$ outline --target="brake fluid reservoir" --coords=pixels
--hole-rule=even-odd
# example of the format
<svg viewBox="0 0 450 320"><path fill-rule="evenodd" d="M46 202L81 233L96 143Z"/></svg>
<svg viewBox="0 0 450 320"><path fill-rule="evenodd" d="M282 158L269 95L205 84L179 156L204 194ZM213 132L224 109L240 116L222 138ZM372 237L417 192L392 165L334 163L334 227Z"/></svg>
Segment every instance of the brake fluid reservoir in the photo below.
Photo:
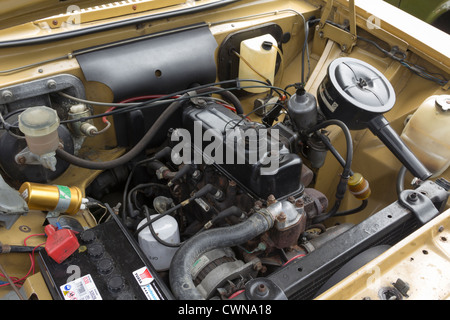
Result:
<svg viewBox="0 0 450 320"><path fill-rule="evenodd" d="M401 136L404 141L427 168L432 173L434 178L440 175L450 166L450 95L436 95L426 99L408 121Z"/></svg>
<svg viewBox="0 0 450 320"><path fill-rule="evenodd" d="M28 108L19 115L19 130L24 133L29 150L36 155L43 155L54 151L58 148L59 144L58 128L60 123L58 116L55 110L45 106L37 106Z"/></svg>
<svg viewBox="0 0 450 320"><path fill-rule="evenodd" d="M277 42L273 36L269 34L245 40L241 42L240 49L239 76L240 79L252 79L262 81L270 80L272 84L274 83L277 55L278 52L277 47ZM270 90L267 88L244 88L245 91L253 93L260 93ZM258 86L259 84L255 82L244 82L240 85L245 86Z"/></svg>
<svg viewBox="0 0 450 320"><path fill-rule="evenodd" d="M149 259L152 264L157 271L163 271L169 269L173 257L178 248L179 247L169 247L157 241L153 236L148 227L145 227L138 235L138 242L140 247ZM180 239L177 221L172 216L167 215L152 223L152 225L156 235L165 242L172 244L179 244ZM147 219L143 219L137 227L139 228L147 222ZM151 220L159 215L152 215Z"/></svg>

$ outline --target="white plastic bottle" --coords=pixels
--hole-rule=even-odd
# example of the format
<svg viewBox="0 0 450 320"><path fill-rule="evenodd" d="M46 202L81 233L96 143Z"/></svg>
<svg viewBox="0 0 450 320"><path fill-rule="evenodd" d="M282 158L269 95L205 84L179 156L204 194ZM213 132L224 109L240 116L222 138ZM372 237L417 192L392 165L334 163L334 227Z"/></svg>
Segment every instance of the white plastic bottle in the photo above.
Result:
<svg viewBox="0 0 450 320"><path fill-rule="evenodd" d="M148 227L145 227L138 235L138 241L139 245L157 271L164 271L169 269L173 256L178 248L176 247L170 247L160 243L153 236ZM180 240L178 224L174 217L167 215L152 223L153 229L160 239L171 244L178 244ZM139 228L148 221L144 219L139 223L138 228ZM159 215L152 215L151 218L152 219Z"/></svg>
<svg viewBox="0 0 450 320"><path fill-rule="evenodd" d="M403 140L429 171L433 173L433 177L437 177L443 173L450 165L450 95L435 95L428 98L423 102L412 116L407 123L401 136Z"/></svg>
<svg viewBox="0 0 450 320"><path fill-rule="evenodd" d="M19 128L24 134L30 151L37 155L44 155L55 151L59 145L59 139L57 130L60 123L58 116L55 110L45 106L37 106L35 107L31 107L27 109L19 115Z"/></svg>
<svg viewBox="0 0 450 320"><path fill-rule="evenodd" d="M265 82L267 78L273 85L274 83L277 56L278 52L277 47L277 42L273 36L269 34L248 39L241 42L240 48L239 77L241 79L252 79ZM267 88L246 88L243 90L253 93L260 93L270 90ZM254 82L248 82L242 81L241 86L260 86L261 84Z"/></svg>

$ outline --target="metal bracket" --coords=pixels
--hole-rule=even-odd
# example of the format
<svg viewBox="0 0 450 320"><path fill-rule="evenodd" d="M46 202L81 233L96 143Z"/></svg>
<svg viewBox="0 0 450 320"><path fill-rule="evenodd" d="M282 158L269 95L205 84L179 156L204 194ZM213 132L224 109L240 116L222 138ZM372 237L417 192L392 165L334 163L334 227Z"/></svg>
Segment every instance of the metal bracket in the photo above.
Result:
<svg viewBox="0 0 450 320"><path fill-rule="evenodd" d="M417 218L419 222L423 225L430 221L440 213L431 200L431 199L419 192L412 190L406 190L401 192L399 196L399 203L403 206L410 210Z"/></svg>
<svg viewBox="0 0 450 320"><path fill-rule="evenodd" d="M51 152L43 155L37 155L31 152L27 146L23 150L16 154L15 159L16 163L22 165L41 165L46 168L52 171L56 171L56 165L57 161L55 156L55 152ZM59 144L62 146L62 143Z"/></svg>
<svg viewBox="0 0 450 320"><path fill-rule="evenodd" d="M287 300L286 296L282 290L276 283L271 280L267 278L257 278L248 282L245 287L246 288L245 292L247 300Z"/></svg>
<svg viewBox="0 0 450 320"><path fill-rule="evenodd" d="M326 5L317 29L321 38L325 38L330 39L340 44L342 51L349 53L356 44L357 39L356 26L355 0L349 0L349 13L350 33L338 27L331 24L326 21L330 14L332 10L333 6L333 0L329 0Z"/></svg>

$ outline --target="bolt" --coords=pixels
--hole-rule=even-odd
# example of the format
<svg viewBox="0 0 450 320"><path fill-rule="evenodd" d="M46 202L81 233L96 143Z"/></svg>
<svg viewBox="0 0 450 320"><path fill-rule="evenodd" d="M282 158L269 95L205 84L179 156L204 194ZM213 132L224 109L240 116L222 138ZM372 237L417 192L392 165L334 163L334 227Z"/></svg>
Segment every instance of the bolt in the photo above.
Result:
<svg viewBox="0 0 450 320"><path fill-rule="evenodd" d="M263 293L267 292L267 286L266 288L265 284L260 284L258 287L258 291L259 293Z"/></svg>
<svg viewBox="0 0 450 320"><path fill-rule="evenodd" d="M8 90L6 90L2 92L2 97L6 100L8 100L12 98L13 96L12 92Z"/></svg>
<svg viewBox="0 0 450 320"><path fill-rule="evenodd" d="M438 232L443 232L444 230L444 226L441 225L438 229Z"/></svg>
<svg viewBox="0 0 450 320"><path fill-rule="evenodd" d="M57 20L53 20L52 23L52 24L56 26L58 23L58 21Z"/></svg>
<svg viewBox="0 0 450 320"><path fill-rule="evenodd" d="M47 87L50 89L55 89L56 87L56 81L52 80L49 80L47 83Z"/></svg>
<svg viewBox="0 0 450 320"><path fill-rule="evenodd" d="M408 292L410 288L408 284L401 279L399 277L397 280L393 285L404 297L409 297L407 293Z"/></svg>
<svg viewBox="0 0 450 320"><path fill-rule="evenodd" d="M408 200L408 201L412 202L416 202L418 199L418 194L414 192L414 193L409 194L407 198Z"/></svg>
<svg viewBox="0 0 450 320"><path fill-rule="evenodd" d="M272 195L269 195L267 199L267 203L269 206L274 203L276 202L276 200L275 196L271 194Z"/></svg>
<svg viewBox="0 0 450 320"><path fill-rule="evenodd" d="M286 221L286 217L287 218L285 213L284 212L279 212L281 213L277 216L277 220L278 222L282 222Z"/></svg>
<svg viewBox="0 0 450 320"><path fill-rule="evenodd" d="M18 163L23 165L24 164L26 163L26 160L24 156L19 156L17 159L17 161Z"/></svg>
<svg viewBox="0 0 450 320"><path fill-rule="evenodd" d="M304 203L303 199L297 199L295 203L295 206L298 208L300 208L304 206Z"/></svg>

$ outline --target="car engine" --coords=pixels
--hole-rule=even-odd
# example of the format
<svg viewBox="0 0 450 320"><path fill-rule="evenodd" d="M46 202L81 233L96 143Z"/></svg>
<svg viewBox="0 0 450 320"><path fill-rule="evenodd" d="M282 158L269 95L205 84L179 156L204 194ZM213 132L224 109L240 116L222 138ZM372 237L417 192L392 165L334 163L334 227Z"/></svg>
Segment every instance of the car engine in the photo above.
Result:
<svg viewBox="0 0 450 320"><path fill-rule="evenodd" d="M98 285L90 298L135 299L142 297L160 299L277 299L314 297L333 271L354 256L380 241L387 234L402 235L386 219L371 225L381 226L377 232L357 233L359 227L349 224L327 224L328 219L355 214L365 209L371 193L369 183L360 173L352 171L353 144L350 130L370 129L416 179L419 192L405 195L402 202L386 210L404 224L403 212L416 212L422 224L442 211L448 196L446 180L430 181L432 174L397 135L384 116L395 104L395 93L388 80L374 67L356 58L340 57L332 61L317 92L308 92L300 81L282 89L273 85L273 80L246 77L245 46L257 45L253 55L262 56L272 77L282 70L282 47L287 40L274 24L230 35L218 46L207 26L194 26L127 42L81 50L72 54L81 67L83 79L67 72L0 88L1 130L0 136L2 183L1 223L9 230L20 217L35 210L46 212L47 245L39 253L39 262L54 298L67 299L68 274L60 273L72 265L80 266L82 275ZM330 153L339 162L338 183L330 187L335 190L333 199L314 187L316 176ZM114 103L88 100L84 81L101 83L111 89ZM344 136L345 152L340 154L328 134L332 125ZM95 221L95 226L85 227L69 218L88 211ZM362 204L354 209L342 210L341 203L348 192ZM146 289L135 289L134 284L145 271L151 274ZM89 173L81 185L64 183L76 180L77 172ZM253 110L244 111L243 101L253 97ZM429 209L415 209L415 196ZM303 270L306 280L291 274ZM65 241L49 242L59 234ZM345 259L337 261L341 252L348 253ZM311 284L309 289L299 288L300 283ZM63 236L60 232L67 229L73 232ZM346 236L356 241L350 245ZM348 230L356 230L351 237Z"/></svg>

